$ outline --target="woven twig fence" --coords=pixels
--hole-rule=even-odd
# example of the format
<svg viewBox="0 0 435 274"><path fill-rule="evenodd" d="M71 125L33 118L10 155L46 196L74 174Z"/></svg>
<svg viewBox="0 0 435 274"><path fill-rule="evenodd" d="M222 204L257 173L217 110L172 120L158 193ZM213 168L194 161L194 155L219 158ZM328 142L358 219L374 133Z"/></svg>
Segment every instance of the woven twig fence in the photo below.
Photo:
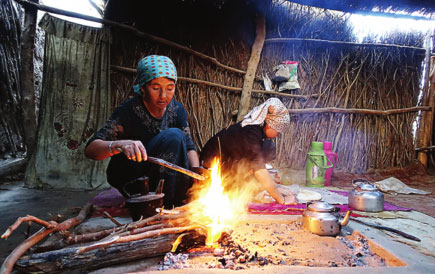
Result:
<svg viewBox="0 0 435 274"><path fill-rule="evenodd" d="M270 43L266 41L257 72L257 79L261 79L264 72L272 76L272 68L284 60L294 60L299 62L298 77L301 87L298 94L305 95L322 94L318 97L310 97L306 99L280 97L289 109L322 108L331 107L382 110L407 108L416 106L419 92L420 68L424 56L419 49L402 47L381 47L349 44L323 43L299 40L290 42ZM312 141L328 140L334 142L334 149L338 154L339 161L336 167L353 172L362 172L371 168L380 169L407 165L415 160L413 137L413 126L416 116L416 112L383 116L335 113L292 114L290 127L276 140L278 149L275 165L297 168L304 168L306 155ZM235 117L233 111L238 109L240 92L194 83L178 81L176 99L184 105L189 115L189 121L195 143L199 150L210 137L233 122ZM139 59L149 54L162 54L170 56L176 64L179 76L235 87L243 87L243 75L226 70L207 61L172 48L141 40L128 34L114 31L113 57L111 64L129 68L135 68ZM316 22L299 24L290 28L272 23L268 24L268 38L299 34L311 39L338 40L351 41L350 30L343 26L344 22L326 13ZM206 54L229 66L245 70L250 52L250 46L238 41L227 40L218 41L201 41L202 48L207 50ZM134 75L113 71L111 79L116 96L113 105L115 106L132 94ZM398 44L419 47L416 37L399 36L393 37ZM251 107L259 104L271 96L252 93ZM287 24L291 24L296 20L307 20L303 15L312 12L300 9ZM264 89L258 80L254 84L254 89ZM273 12L282 12L284 8L280 7ZM314 28L329 30L324 32L318 31ZM276 18L271 10L271 17ZM395 41L384 41L390 43Z"/></svg>

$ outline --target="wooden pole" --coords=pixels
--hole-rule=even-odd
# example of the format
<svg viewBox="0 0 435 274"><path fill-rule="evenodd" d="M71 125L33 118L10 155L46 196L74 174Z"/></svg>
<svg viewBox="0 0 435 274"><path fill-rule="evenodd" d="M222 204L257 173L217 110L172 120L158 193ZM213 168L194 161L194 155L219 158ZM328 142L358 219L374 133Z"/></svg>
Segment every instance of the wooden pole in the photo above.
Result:
<svg viewBox="0 0 435 274"><path fill-rule="evenodd" d="M220 88L231 91L237 92L241 92L243 88L229 86L202 80L179 76L176 78L180 81L206 85ZM320 95L318 94L304 95L290 94L277 92L273 91L259 90L252 90L252 93L269 94L276 96L286 97L300 99L308 99L312 97L317 97ZM128 68L120 66L114 65L110 65L111 70L131 74L136 74L137 70L132 68Z"/></svg>
<svg viewBox="0 0 435 274"><path fill-rule="evenodd" d="M426 49L418 47L408 46L407 46L392 44L369 43L360 43L341 41L336 41L316 39L304 38L270 38L265 40L265 44L280 43L287 43L304 42L327 43L329 44L342 45L356 46L363 47L383 47L396 48L413 49L422 53L424 53Z"/></svg>
<svg viewBox="0 0 435 274"><path fill-rule="evenodd" d="M430 44L428 38L426 42L427 47L426 58L426 66L427 68L425 76L424 74L425 82L423 89L423 100L422 105L425 106L429 105L433 105L435 101L435 57L430 55ZM417 139L416 142L418 147L426 147L430 145L432 140L433 122L433 110L431 111L422 113L420 121L418 125ZM428 157L427 155L428 151L424 150L418 152L417 157L420 162L427 168Z"/></svg>
<svg viewBox="0 0 435 274"><path fill-rule="evenodd" d="M424 147L420 148L416 148L415 151L419 152L420 151L426 151L433 150L435 149L435 145L433 146Z"/></svg>
<svg viewBox="0 0 435 274"><path fill-rule="evenodd" d="M34 76L34 63L33 61L34 57L35 39L37 15L37 8L30 6L25 6L25 11L24 26L21 38L21 58L20 81L20 86L22 101L23 116L24 134L24 140L27 150L27 158L32 153L35 145L37 128L36 110L35 103ZM31 0L37 4L40 0Z"/></svg>
<svg viewBox="0 0 435 274"><path fill-rule="evenodd" d="M303 114L326 113L333 113L356 114L361 114L374 115L385 116L395 114L414 112L421 111L431 112L435 106L421 106L419 107L414 107L398 109L382 110L360 109L348 109L331 107L327 108L317 108L295 109L289 109L288 112L290 114Z"/></svg>
<svg viewBox="0 0 435 274"><path fill-rule="evenodd" d="M6 176L10 174L13 174L17 172L25 169L27 163L27 159L19 158L13 158L10 160L3 161L3 162L0 166L0 177L2 177Z"/></svg>
<svg viewBox="0 0 435 274"><path fill-rule="evenodd" d="M253 84L261 55L261 51L262 51L266 34L266 23L264 15L258 15L256 19L256 38L253 45L250 58L248 62L248 65L244 80L241 97L239 105L237 120L241 121L248 111L250 105L250 101Z"/></svg>

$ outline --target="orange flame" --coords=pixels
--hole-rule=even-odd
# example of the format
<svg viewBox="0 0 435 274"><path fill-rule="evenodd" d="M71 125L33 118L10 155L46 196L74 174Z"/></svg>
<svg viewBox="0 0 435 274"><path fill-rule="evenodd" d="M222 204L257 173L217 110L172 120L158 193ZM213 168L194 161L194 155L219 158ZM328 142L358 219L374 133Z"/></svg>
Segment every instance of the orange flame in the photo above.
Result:
<svg viewBox="0 0 435 274"><path fill-rule="evenodd" d="M230 228L235 225L241 215L245 213L246 211L245 207L247 202L246 195L241 195L241 193L236 191L226 192L224 188L219 161L219 159L214 159L211 170L211 175L208 184L202 187L194 194L198 197L195 201L191 202L190 212L192 221L199 223L207 227L207 234L206 245L214 245L219 239L223 231Z"/></svg>

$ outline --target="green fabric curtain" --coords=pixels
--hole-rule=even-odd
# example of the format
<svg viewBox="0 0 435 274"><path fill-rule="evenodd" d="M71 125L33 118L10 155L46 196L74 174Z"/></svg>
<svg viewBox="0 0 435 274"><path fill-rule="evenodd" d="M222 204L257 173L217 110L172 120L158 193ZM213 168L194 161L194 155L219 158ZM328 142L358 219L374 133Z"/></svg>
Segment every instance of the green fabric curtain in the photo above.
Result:
<svg viewBox="0 0 435 274"><path fill-rule="evenodd" d="M109 58L111 37L110 30L106 28L96 28L75 24L46 14L39 24L46 31L44 67L38 130L37 144L26 171L26 185L30 187L66 189L91 189L107 187L105 172L108 161L93 161L84 157L84 148L88 139L106 120L111 113L110 70Z"/></svg>

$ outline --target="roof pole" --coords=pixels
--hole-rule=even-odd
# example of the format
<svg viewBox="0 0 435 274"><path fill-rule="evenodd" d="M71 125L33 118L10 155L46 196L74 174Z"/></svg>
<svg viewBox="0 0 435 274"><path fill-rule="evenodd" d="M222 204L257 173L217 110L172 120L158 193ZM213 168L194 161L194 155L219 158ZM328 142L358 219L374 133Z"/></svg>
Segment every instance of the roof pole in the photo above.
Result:
<svg viewBox="0 0 435 274"><path fill-rule="evenodd" d="M248 62L247 72L244 77L244 81L242 89L241 100L240 98L237 120L238 121L242 120L247 113L250 105L250 101L253 84L255 78L255 74L257 70L266 35L266 21L264 15L257 15L256 20L256 38L253 44L250 58Z"/></svg>

